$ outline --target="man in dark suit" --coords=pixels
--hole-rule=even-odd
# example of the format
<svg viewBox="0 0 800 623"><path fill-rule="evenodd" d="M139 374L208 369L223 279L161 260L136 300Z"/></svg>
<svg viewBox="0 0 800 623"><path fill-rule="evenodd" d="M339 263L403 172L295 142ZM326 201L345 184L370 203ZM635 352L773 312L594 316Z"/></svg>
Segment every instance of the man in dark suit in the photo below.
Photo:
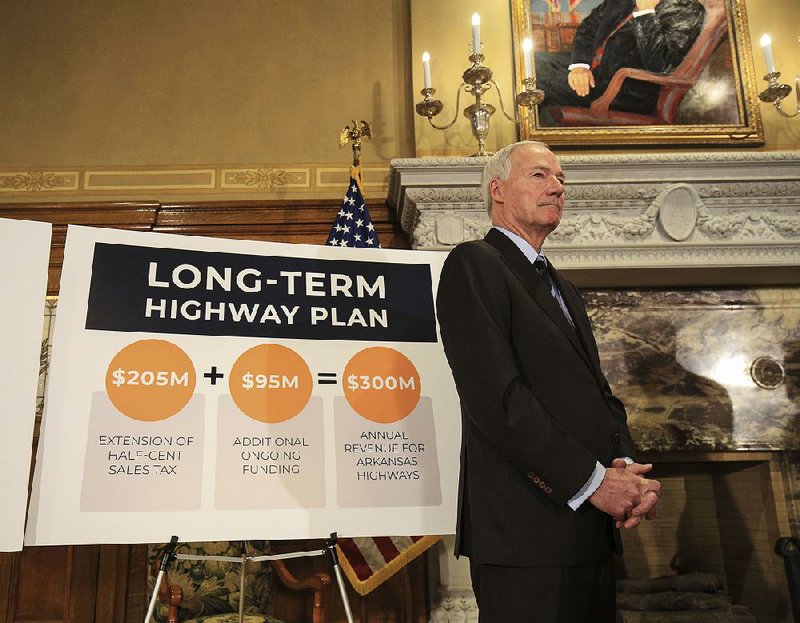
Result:
<svg viewBox="0 0 800 623"><path fill-rule="evenodd" d="M559 225L564 203L564 176L557 158L543 143L521 142L500 150L486 165L482 184L493 226L484 240L463 243L452 250L443 267L436 301L442 339L461 402L463 428L456 554L468 556L482 623L552 622L611 623L615 616L612 552L619 550L618 527L633 528L645 517L652 518L662 485L643 476L652 466L633 463L634 448L627 428L625 408L612 393L603 374L591 326L578 290L548 264L540 268L544 239Z"/></svg>
<svg viewBox="0 0 800 623"><path fill-rule="evenodd" d="M641 68L656 73L669 73L680 63L697 38L702 28L705 10L698 0L604 0L581 23L576 32L571 55L568 60L563 55L539 54L536 60L537 85L546 93L542 106L558 105L587 106L605 91L617 70L623 67ZM628 78L610 107L616 110L646 114L652 114L660 89L658 85Z"/></svg>

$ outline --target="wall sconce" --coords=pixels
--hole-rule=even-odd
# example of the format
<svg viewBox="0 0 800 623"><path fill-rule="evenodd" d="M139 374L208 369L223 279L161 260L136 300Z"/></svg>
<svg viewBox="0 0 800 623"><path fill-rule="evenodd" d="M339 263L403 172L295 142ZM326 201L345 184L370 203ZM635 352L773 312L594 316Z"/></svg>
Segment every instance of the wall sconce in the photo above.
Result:
<svg viewBox="0 0 800 623"><path fill-rule="evenodd" d="M472 133L478 142L478 151L471 156L484 156L493 154L485 150L485 139L489 130L490 117L496 110L494 106L483 101L483 96L493 85L497 91L501 109L505 117L511 121L516 121L505 109L498 84L492 79L493 71L482 63L485 56L481 53L480 32L480 17L475 13L472 17L472 54L468 57L471 64L462 74L462 81L457 90L456 113L452 121L445 125L436 125L431 119L442 111L443 105L441 101L433 98L436 90L431 87L430 56L426 51L423 55L423 66L424 88L420 91L424 98L414 106L418 115L426 117L432 127L438 130L446 130L453 126L458 118L461 89L475 97L475 102L464 109L463 114L470 120ZM535 79L531 75L530 47L525 49L525 70L526 76L523 82L524 90L516 95L516 104L530 110L544 99L544 93L536 88Z"/></svg>
<svg viewBox="0 0 800 623"><path fill-rule="evenodd" d="M772 52L772 41L769 35L765 34L760 37L760 44L764 53L768 73L764 78L768 83L767 88L757 95L761 101L768 103L772 103L775 107L779 114L787 118L792 118L800 114L800 75L795 80L795 93L797 100L797 107L793 113L787 113L781 109L781 101L791 93L793 87L779 82L780 73L776 69Z"/></svg>

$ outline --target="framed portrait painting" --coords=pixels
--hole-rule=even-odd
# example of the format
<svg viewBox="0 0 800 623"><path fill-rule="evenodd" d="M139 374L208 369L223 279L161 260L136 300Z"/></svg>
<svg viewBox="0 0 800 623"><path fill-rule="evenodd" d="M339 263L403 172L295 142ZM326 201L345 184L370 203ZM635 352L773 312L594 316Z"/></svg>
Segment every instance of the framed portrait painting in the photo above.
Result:
<svg viewBox="0 0 800 623"><path fill-rule="evenodd" d="M553 145L610 147L629 145L762 145L764 138L745 11L744 0L511 0L517 90L522 90L526 70L535 78L537 88L544 92L544 100L528 113L521 112L520 137L541 140ZM533 44L532 62L524 63L522 41L529 37Z"/></svg>

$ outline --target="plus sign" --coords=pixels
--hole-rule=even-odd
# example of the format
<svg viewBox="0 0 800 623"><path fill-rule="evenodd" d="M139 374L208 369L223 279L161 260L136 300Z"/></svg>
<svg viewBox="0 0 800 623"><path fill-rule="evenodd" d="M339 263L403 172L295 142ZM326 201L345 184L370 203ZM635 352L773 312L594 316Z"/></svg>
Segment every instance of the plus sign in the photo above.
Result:
<svg viewBox="0 0 800 623"><path fill-rule="evenodd" d="M216 385L217 380L223 378L224 374L217 372L216 366L212 366L211 370L203 374L204 377L210 379L211 385Z"/></svg>

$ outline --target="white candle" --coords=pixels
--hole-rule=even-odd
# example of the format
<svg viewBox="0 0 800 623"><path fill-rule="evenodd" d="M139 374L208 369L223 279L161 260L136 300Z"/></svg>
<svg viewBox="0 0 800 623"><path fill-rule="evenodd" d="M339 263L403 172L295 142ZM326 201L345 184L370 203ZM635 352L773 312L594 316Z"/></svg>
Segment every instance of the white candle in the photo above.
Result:
<svg viewBox="0 0 800 623"><path fill-rule="evenodd" d="M774 73L776 70L773 57L772 50L772 45L771 37L767 34L763 34L760 39L760 44L763 50L767 68L767 73Z"/></svg>
<svg viewBox="0 0 800 623"><path fill-rule="evenodd" d="M474 54L480 54L480 18L479 14L475 13L472 16L472 27L473 49Z"/></svg>
<svg viewBox="0 0 800 623"><path fill-rule="evenodd" d="M525 78L531 78L532 74L532 52L533 44L530 38L524 38L522 45L523 50L524 70L524 74Z"/></svg>
<svg viewBox="0 0 800 623"><path fill-rule="evenodd" d="M431 88L431 80L430 61L430 57L429 52L425 51L422 56L423 70L424 84L424 88L428 89Z"/></svg>

